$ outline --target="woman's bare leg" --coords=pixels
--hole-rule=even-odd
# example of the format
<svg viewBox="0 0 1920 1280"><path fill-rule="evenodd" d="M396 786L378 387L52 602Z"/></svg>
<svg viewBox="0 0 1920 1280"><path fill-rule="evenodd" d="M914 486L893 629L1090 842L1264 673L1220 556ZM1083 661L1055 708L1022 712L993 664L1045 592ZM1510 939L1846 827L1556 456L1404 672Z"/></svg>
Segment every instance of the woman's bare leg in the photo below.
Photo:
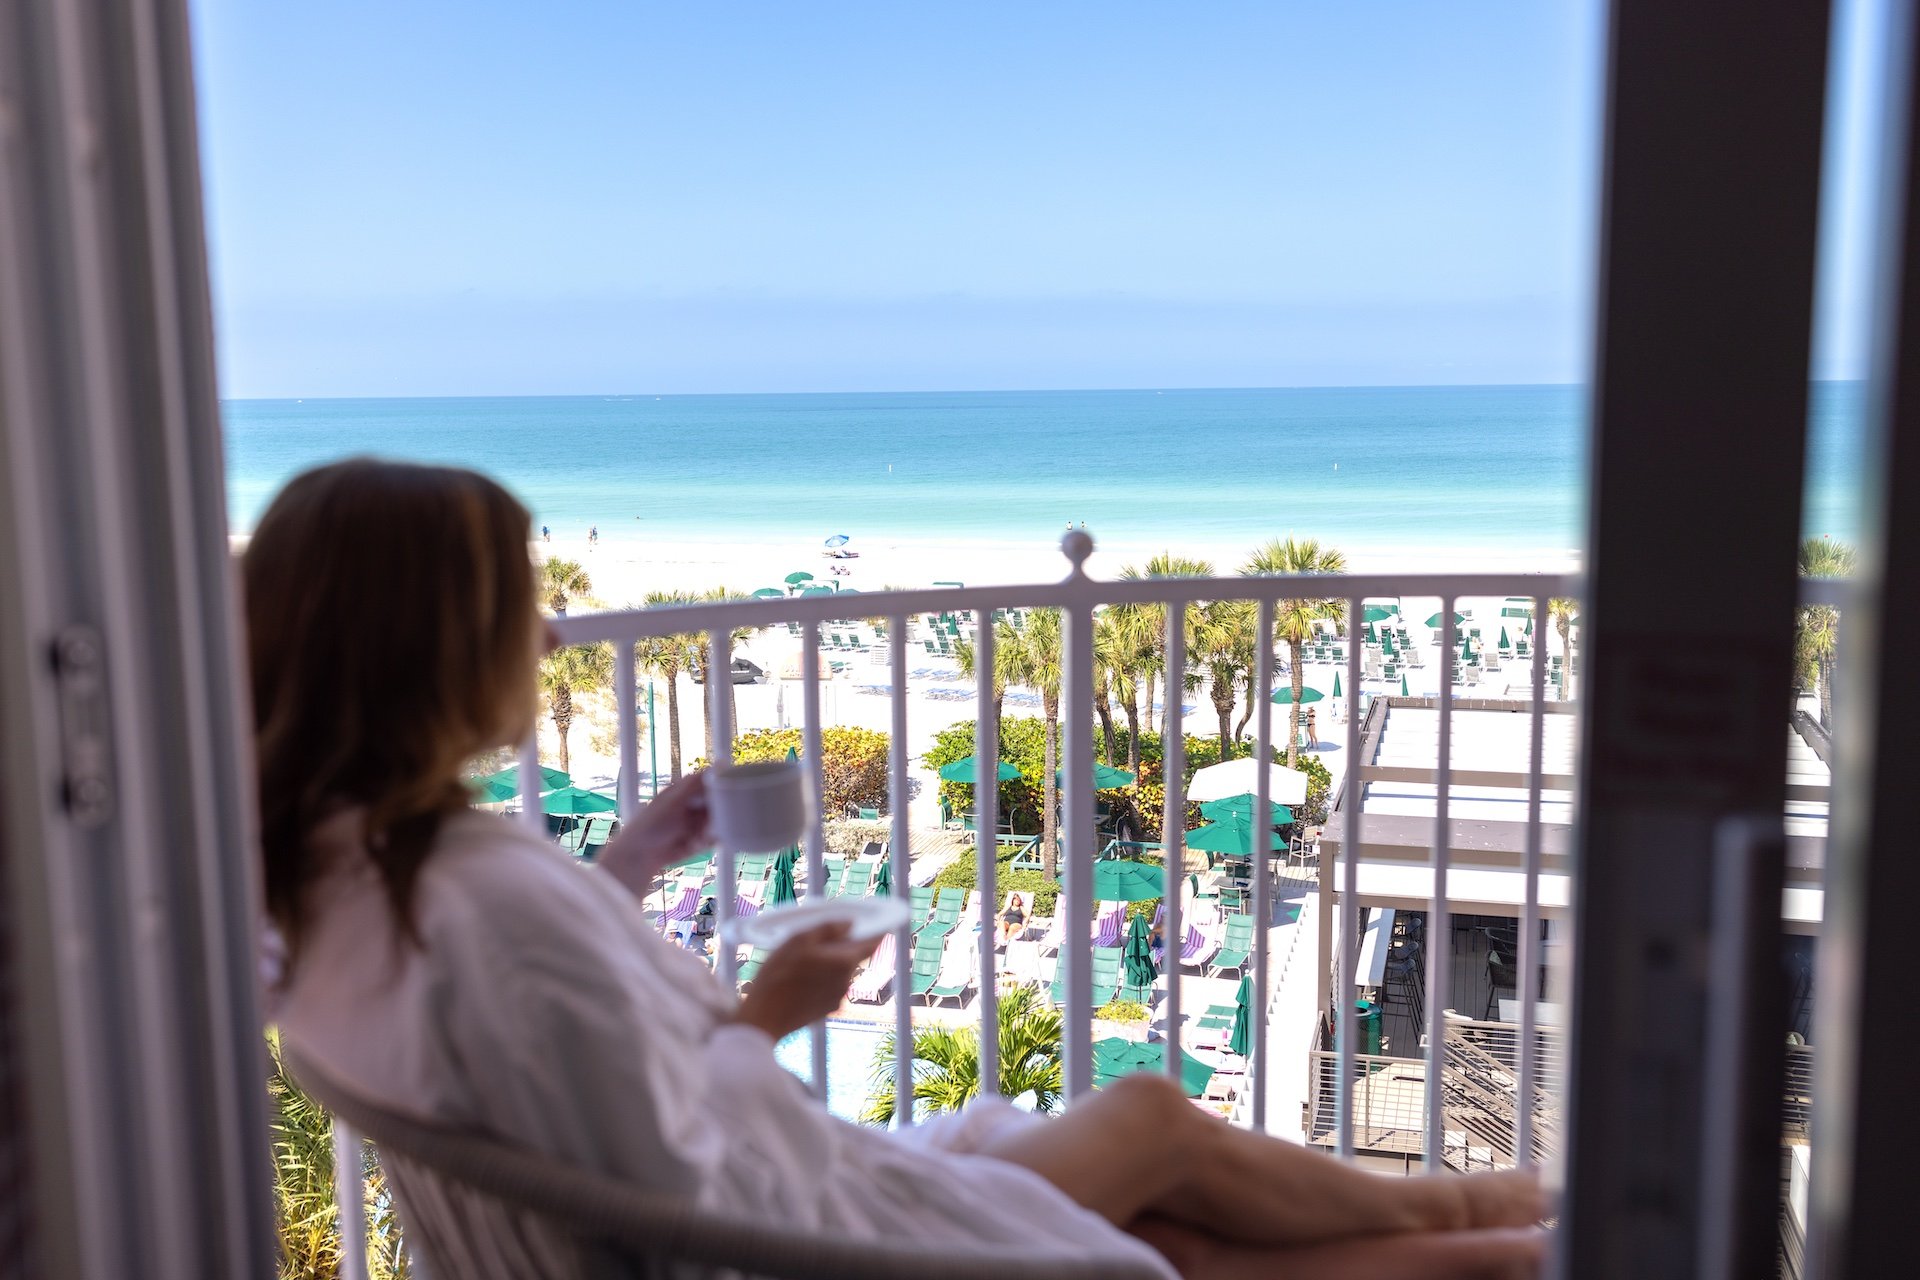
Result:
<svg viewBox="0 0 1920 1280"><path fill-rule="evenodd" d="M1031 1126L989 1145L983 1152L1035 1170L1084 1206L1125 1227L1149 1213L1197 1226L1215 1238L1256 1245L1298 1245L1362 1234L1525 1226L1543 1217L1543 1205L1533 1175L1515 1171L1467 1176L1403 1177L1375 1175L1307 1148L1241 1130L1200 1112L1164 1077L1136 1074L1107 1087L1043 1126Z"/></svg>

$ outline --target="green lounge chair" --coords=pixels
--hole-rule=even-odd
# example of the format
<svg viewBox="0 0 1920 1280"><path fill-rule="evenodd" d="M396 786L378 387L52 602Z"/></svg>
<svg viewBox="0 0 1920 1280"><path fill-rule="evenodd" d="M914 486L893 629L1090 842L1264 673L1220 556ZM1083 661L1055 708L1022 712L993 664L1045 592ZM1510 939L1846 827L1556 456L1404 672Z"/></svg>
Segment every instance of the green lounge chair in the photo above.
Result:
<svg viewBox="0 0 1920 1280"><path fill-rule="evenodd" d="M753 981L769 953L763 948L753 948L750 953L748 959L740 964L737 970L737 984L743 987Z"/></svg>
<svg viewBox="0 0 1920 1280"><path fill-rule="evenodd" d="M839 885L844 875L845 859L828 857L822 860L824 879L824 896L835 896L838 892Z"/></svg>
<svg viewBox="0 0 1920 1280"><path fill-rule="evenodd" d="M846 866L842 885L839 896L850 897L866 896L869 892L874 872L873 865L865 862L852 862Z"/></svg>
<svg viewBox="0 0 1920 1280"><path fill-rule="evenodd" d="M1253 919L1244 913L1226 916L1224 938L1220 949L1214 956L1207 966L1211 976L1219 976L1226 970L1243 970L1250 956L1253 940Z"/></svg>

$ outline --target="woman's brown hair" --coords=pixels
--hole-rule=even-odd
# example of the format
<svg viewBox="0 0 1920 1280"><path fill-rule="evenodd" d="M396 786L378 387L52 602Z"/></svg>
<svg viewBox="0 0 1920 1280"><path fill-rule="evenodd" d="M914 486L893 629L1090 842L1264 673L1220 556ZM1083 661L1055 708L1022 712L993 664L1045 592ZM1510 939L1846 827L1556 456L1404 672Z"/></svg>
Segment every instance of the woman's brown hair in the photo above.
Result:
<svg viewBox="0 0 1920 1280"><path fill-rule="evenodd" d="M462 772L475 755L530 734L536 713L537 605L527 511L496 482L466 470L354 459L308 471L287 484L261 520L242 558L268 908L297 955L305 890L318 873L309 841L315 826L348 804L365 808L369 851L403 932L412 933L412 890L442 819L470 802Z"/></svg>

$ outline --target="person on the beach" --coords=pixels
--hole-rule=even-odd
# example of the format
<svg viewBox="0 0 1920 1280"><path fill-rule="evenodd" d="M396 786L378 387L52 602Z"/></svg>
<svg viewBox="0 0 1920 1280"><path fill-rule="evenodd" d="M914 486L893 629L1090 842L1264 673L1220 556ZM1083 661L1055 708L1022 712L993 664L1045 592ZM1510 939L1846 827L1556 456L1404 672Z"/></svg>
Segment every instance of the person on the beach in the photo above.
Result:
<svg viewBox="0 0 1920 1280"><path fill-rule="evenodd" d="M1309 744L1316 747L1318 743L1315 708L1309 706L1306 711L1306 725Z"/></svg>
<svg viewBox="0 0 1920 1280"><path fill-rule="evenodd" d="M588 541L590 546L596 546L599 539L597 525L590 526Z"/></svg>
<svg viewBox="0 0 1920 1280"><path fill-rule="evenodd" d="M532 734L537 716L536 660L555 640L538 607L525 510L496 483L467 471L354 460L297 476L263 516L242 560L267 907L286 943L287 969L272 985L280 1031L296 1055L376 1104L523 1144L583 1169L736 1216L859 1240L1012 1249L1034 1258L1130 1259L1167 1277L1437 1277L1537 1275L1544 1200L1531 1173L1386 1177L1203 1115L1160 1073L1125 1076L1048 1119L990 1098L892 1133L835 1119L775 1060L775 1042L836 1010L876 942L849 940L844 925L813 928L772 951L748 993L736 998L700 963L661 938L642 902L658 872L709 844L706 796L697 773L666 788L587 866L519 823L474 809L464 775L474 757ZM522 1223L535 1272L566 1255L567 1240Z"/></svg>
<svg viewBox="0 0 1920 1280"><path fill-rule="evenodd" d="M544 523L541 530L543 541L550 543L551 541L550 528Z"/></svg>

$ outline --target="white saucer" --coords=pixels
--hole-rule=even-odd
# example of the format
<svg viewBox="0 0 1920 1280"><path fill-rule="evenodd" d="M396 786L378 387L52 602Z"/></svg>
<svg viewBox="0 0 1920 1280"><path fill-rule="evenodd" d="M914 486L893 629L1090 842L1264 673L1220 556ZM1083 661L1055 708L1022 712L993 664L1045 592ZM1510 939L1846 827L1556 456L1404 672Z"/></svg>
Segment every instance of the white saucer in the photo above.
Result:
<svg viewBox="0 0 1920 1280"><path fill-rule="evenodd" d="M721 930L730 944L773 949L797 934L825 924L847 923L850 939L874 938L908 924L912 913L905 900L891 896L824 899L765 909L752 917L729 920Z"/></svg>

